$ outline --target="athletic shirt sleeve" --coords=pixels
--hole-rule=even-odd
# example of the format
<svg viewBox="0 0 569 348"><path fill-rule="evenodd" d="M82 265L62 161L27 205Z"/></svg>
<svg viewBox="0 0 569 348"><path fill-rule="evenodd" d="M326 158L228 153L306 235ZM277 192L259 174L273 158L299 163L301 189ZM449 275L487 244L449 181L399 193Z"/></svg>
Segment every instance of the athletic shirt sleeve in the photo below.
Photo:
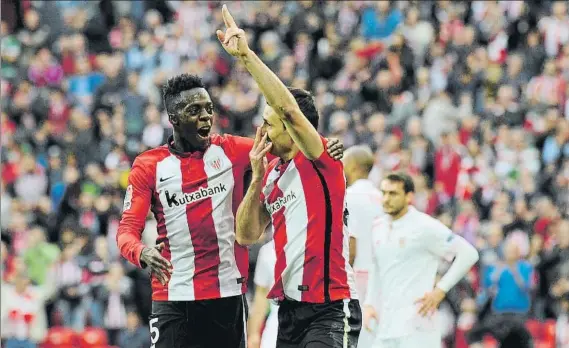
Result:
<svg viewBox="0 0 569 348"><path fill-rule="evenodd" d="M445 259L450 262L454 257L456 252L455 248L456 236L451 230L438 220L429 217L425 224L424 235L425 233L425 244L430 252L437 256Z"/></svg>
<svg viewBox="0 0 569 348"><path fill-rule="evenodd" d="M145 265L140 263L140 255L145 245L141 242L142 233L144 229L147 215L151 205L151 201L154 190L155 175L149 171L149 165L143 161L139 156L134 161L128 180L128 184L125 196L122 216L119 225L116 239L121 255L130 262L136 266L144 269Z"/></svg>
<svg viewBox="0 0 569 348"><path fill-rule="evenodd" d="M328 141L324 137L320 136L320 138L323 144L324 149L321 155L317 159L313 160L312 161L318 169L324 172L325 173L327 169L328 170L332 169L335 166L341 165L341 163L343 162L334 160L328 153L327 151Z"/></svg>
<svg viewBox="0 0 569 348"><path fill-rule="evenodd" d="M254 280L255 285L266 288L270 288L272 285L274 280L273 277L274 264L272 261L275 257L271 257L271 253L275 253L274 249L271 244L271 241L261 247L257 260L255 271Z"/></svg>

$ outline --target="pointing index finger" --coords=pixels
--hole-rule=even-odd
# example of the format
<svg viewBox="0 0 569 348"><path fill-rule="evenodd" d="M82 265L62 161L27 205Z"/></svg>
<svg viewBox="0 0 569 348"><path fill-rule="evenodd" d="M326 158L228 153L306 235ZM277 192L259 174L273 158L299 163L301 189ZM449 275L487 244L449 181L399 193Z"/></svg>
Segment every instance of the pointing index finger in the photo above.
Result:
<svg viewBox="0 0 569 348"><path fill-rule="evenodd" d="M225 24L227 27L228 28L237 28L237 25L232 16L229 12L227 6L224 4L222 8L222 13Z"/></svg>

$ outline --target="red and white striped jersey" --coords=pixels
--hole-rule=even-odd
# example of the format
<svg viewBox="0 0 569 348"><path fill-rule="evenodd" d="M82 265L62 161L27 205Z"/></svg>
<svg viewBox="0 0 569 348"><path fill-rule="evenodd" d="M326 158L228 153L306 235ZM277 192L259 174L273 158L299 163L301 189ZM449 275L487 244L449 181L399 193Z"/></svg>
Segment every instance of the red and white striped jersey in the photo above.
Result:
<svg viewBox="0 0 569 348"><path fill-rule="evenodd" d="M275 268L275 284L268 294L268 298L281 300L287 298L303 302L320 303L352 298L357 298L355 290L353 274L349 261L348 233L345 224L346 215L345 204L346 185L342 162L333 160L325 150L318 159L311 161L300 151L291 161L284 163L278 158L271 161L264 179L261 200L270 214L274 232L274 240L277 257Z"/></svg>
<svg viewBox="0 0 569 348"><path fill-rule="evenodd" d="M153 301L187 301L219 298L240 295L246 291L246 280L248 269L248 256L247 249L235 243L235 213L243 197L245 172L249 165L248 155L253 145L252 139L226 135L211 135L209 147L203 152L181 153L173 149L171 137L168 144L142 153L135 159L129 178L123 213L117 235L117 242L122 256L140 268L140 255L144 245L141 241L141 234L144 228L146 216L150 207L157 221L157 244L164 242L166 246L161 254L172 263L173 271L167 284L163 285L152 275Z"/></svg>

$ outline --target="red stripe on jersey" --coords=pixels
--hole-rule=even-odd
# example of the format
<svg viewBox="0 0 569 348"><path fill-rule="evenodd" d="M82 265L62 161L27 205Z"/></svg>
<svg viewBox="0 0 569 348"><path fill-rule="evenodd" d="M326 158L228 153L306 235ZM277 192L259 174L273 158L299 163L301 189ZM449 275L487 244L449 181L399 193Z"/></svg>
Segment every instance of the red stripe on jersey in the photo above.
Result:
<svg viewBox="0 0 569 348"><path fill-rule="evenodd" d="M203 299L220 298L219 269L220 259L218 241L212 214L212 202L211 198L206 198L194 203L186 205L186 211L187 221L194 250L194 262L195 266L194 281L195 300ZM182 191L185 193L190 193L202 187L207 188L207 180L203 184L191 179L194 178L207 179L207 175L203 166L190 166L191 161L184 158L181 162L182 184Z"/></svg>
<svg viewBox="0 0 569 348"><path fill-rule="evenodd" d="M155 191L153 195L152 205L151 205L153 213L157 222L157 233L156 243L157 245L163 242L165 246L161 254L165 258L169 261L171 261L171 252L169 240L167 236L166 224L165 221L163 208L159 197L159 193ZM152 300L157 301L168 301L168 288L169 278L168 283L163 286L152 272L151 277L151 285L154 290L152 296Z"/></svg>
<svg viewBox="0 0 569 348"><path fill-rule="evenodd" d="M285 209L281 209L274 213L272 217L274 229L274 237L275 249L277 258L274 275L275 279L275 283L267 296L269 298L274 298L282 300L284 299L284 289L282 279L282 274L287 265L285 253L284 249L287 243L286 226L285 214L284 213ZM283 193L277 186L270 194L275 196L275 201L279 197L283 197Z"/></svg>
<svg viewBox="0 0 569 348"><path fill-rule="evenodd" d="M304 257L303 284L308 286L310 290L302 292L301 300L308 302L321 302L321 299L329 296L325 288L325 268L329 267L329 263L326 259L327 254L325 242L325 235L328 231L326 224L326 205L331 203L325 201L323 184L310 162L297 156L295 159L295 165L298 171L302 184L303 189L310 190L310 194L306 191L304 195L306 202L308 222Z"/></svg>
<svg viewBox="0 0 569 348"><path fill-rule="evenodd" d="M244 196L244 176L245 170L241 164L237 164L233 166L234 187L233 194L232 207L233 215L236 216L237 210ZM239 245L235 240L234 247L234 252L237 265L239 271L246 280L249 276L248 272L249 262L248 251L246 247ZM247 281L243 281L242 286L242 291L247 292Z"/></svg>

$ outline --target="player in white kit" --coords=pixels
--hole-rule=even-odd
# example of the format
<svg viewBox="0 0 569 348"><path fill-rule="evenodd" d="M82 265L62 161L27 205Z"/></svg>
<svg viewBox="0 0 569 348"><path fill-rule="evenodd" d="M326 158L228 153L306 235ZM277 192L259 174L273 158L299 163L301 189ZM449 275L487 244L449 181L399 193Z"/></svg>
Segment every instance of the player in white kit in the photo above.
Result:
<svg viewBox="0 0 569 348"><path fill-rule="evenodd" d="M275 348L277 339L278 329L278 305L273 301L267 300L267 295L274 283L274 270L276 262L276 254L274 240L271 241L262 246L258 254L254 277L255 289L255 293L248 323L248 347L255 348ZM269 315L266 320L264 329L261 331L266 315L268 309Z"/></svg>
<svg viewBox="0 0 569 348"><path fill-rule="evenodd" d="M346 194L346 203L349 214L348 225L350 236L350 260L355 273L356 289L361 302L364 303L367 290L368 278L368 269L372 263L372 230L373 222L383 214L381 192L368 177L374 164L374 157L372 151L366 146L351 146L344 154L344 170L348 187ZM362 330L358 342L358 347L369 348L372 344L374 336L368 330Z"/></svg>
<svg viewBox="0 0 569 348"><path fill-rule="evenodd" d="M463 238L455 234L439 221L417 210L411 204L413 197L414 185L411 178L404 174L390 174L381 183L381 190L383 197L383 209L386 214L375 222L372 233L373 253L367 296L364 305L364 325L367 330L374 331L375 337L373 348L441 348L441 335L436 314L438 306L448 292L458 281L462 279L478 259L478 251ZM439 262L443 259L450 261L454 258L452 265L436 285L435 280ZM369 294L379 294L378 302ZM372 306L374 302L378 303L377 310ZM376 328L371 327L374 320L377 324Z"/></svg>

